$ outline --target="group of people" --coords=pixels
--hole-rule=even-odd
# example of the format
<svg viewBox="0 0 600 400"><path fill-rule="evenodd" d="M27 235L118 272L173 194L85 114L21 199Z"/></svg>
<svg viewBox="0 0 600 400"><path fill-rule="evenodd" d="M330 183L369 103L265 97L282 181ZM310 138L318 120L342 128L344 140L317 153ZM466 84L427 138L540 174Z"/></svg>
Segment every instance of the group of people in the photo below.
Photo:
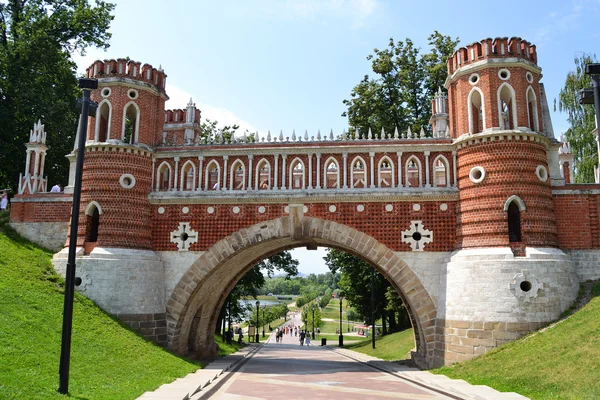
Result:
<svg viewBox="0 0 600 400"><path fill-rule="evenodd" d="M3 212L8 211L9 203L8 190L2 190L0 196L0 212ZM62 189L60 184L56 184L51 188L50 192L60 192L63 190Z"/></svg>
<svg viewBox="0 0 600 400"><path fill-rule="evenodd" d="M311 339L310 333L304 330L300 329L292 324L289 324L275 329L275 339L277 343L283 343L283 339L284 335L292 337L298 337L300 342L300 346L310 345Z"/></svg>

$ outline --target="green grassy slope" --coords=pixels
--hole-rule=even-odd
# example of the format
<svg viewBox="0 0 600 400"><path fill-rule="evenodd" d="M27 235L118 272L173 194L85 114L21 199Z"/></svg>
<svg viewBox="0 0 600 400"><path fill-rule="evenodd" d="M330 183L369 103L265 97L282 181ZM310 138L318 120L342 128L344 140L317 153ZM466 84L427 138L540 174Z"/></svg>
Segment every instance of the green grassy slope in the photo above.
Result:
<svg viewBox="0 0 600 400"><path fill-rule="evenodd" d="M484 384L501 391L514 391L533 399L600 399L600 284L596 284L592 292L593 298L588 304L567 319L545 330L508 344L474 360L433 371L444 374L452 378L463 379L473 384Z"/></svg>
<svg viewBox="0 0 600 400"><path fill-rule="evenodd" d="M4 225L7 216L2 214L0 224L0 399L42 399L65 398L57 393L63 302L62 280L53 272L50 262L51 254L20 238ZM144 340L107 315L89 300L76 293L74 308L73 333L69 390L71 397L81 399L133 399L145 392L199 368L198 364L178 357Z"/></svg>
<svg viewBox="0 0 600 400"><path fill-rule="evenodd" d="M413 329L408 329L397 333L387 335L377 339L376 342L376 348L372 350L371 338L362 339L361 342L352 344L344 347L352 350L375 357L390 361L395 360L402 360L410 357L409 352L414 349L414 334ZM352 337L346 337L349 339Z"/></svg>

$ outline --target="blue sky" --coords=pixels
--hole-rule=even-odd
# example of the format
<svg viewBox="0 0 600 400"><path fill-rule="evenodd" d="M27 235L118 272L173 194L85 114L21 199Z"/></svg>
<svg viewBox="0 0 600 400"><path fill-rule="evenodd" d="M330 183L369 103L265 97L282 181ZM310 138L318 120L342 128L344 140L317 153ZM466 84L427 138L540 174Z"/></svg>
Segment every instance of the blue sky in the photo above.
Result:
<svg viewBox="0 0 600 400"><path fill-rule="evenodd" d="M519 36L536 44L550 107L557 96L575 57L585 53L596 54L599 37L600 0L454 1L309 0L169 1L147 0L117 1L110 48L106 52L92 49L83 57L75 57L81 72L96 59L127 57L137 61L163 67L167 75L168 108L183 108L191 96L202 112L202 116L226 124L237 123L249 130L291 133L292 129L315 136L317 130L338 132L347 127L347 119L340 116L344 110L343 100L348 98L353 87L367 74L371 74L370 63L366 58L374 48L384 48L392 36L396 41L409 37L422 48L427 48L427 37L435 30L460 39L462 46L484 38ZM298 253L302 273L322 272L327 269L321 261L324 251ZM568 128L564 114L553 113L553 122L556 135Z"/></svg>

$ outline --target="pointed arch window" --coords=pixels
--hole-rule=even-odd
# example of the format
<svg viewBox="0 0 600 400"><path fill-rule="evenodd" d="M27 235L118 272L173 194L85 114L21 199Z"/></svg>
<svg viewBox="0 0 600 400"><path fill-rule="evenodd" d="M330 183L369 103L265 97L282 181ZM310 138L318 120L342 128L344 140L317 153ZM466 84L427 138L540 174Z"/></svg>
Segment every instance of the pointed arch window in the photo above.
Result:
<svg viewBox="0 0 600 400"><path fill-rule="evenodd" d="M220 186L220 181L221 177L220 168L217 162L214 160L208 164L205 174L205 179L206 185L205 190L219 190Z"/></svg>
<svg viewBox="0 0 600 400"><path fill-rule="evenodd" d="M351 165L351 182L352 188L365 188L367 184L367 175L366 164L362 157L356 157L353 161Z"/></svg>
<svg viewBox="0 0 600 400"><path fill-rule="evenodd" d="M231 167L230 182L230 186L231 190L245 190L246 186L245 187L246 179L246 170L244 165L242 161L236 160Z"/></svg>
<svg viewBox="0 0 600 400"><path fill-rule="evenodd" d="M434 161L433 166L434 177L433 181L434 187L445 187L449 186L448 182L450 181L449 174L449 163L447 159L443 155L439 155Z"/></svg>
<svg viewBox="0 0 600 400"><path fill-rule="evenodd" d="M172 186L171 173L171 166L165 161L157 168L157 172L156 191L166 191L170 190Z"/></svg>
<svg viewBox="0 0 600 400"><path fill-rule="evenodd" d="M383 188L389 188L393 187L394 177L394 165L389 157L385 156L379 161L378 168L378 187Z"/></svg>
<svg viewBox="0 0 600 400"><path fill-rule="evenodd" d="M511 129L516 129L517 125L517 115L514 89L507 83L503 83L498 90L498 102L499 116L500 128L508 130Z"/></svg>
<svg viewBox="0 0 600 400"><path fill-rule="evenodd" d="M527 90L526 99L527 103L528 119L528 125L530 130L537 132L539 132L539 124L537 104L537 99L534 91L531 85Z"/></svg>
<svg viewBox="0 0 600 400"><path fill-rule="evenodd" d="M485 122L484 101L483 94L479 88L473 88L470 93L468 97L468 107L469 129L469 133L473 134L482 132L485 127Z"/></svg>
<svg viewBox="0 0 600 400"><path fill-rule="evenodd" d="M421 187L422 185L421 161L415 156L411 156L407 161L405 171L406 169L406 187Z"/></svg>
<svg viewBox="0 0 600 400"><path fill-rule="evenodd" d="M196 172L196 168L192 161L188 160L183 164L181 171L181 180L180 184L181 190L186 191L191 191L195 190Z"/></svg>
<svg viewBox="0 0 600 400"><path fill-rule="evenodd" d="M110 137L110 123L112 111L112 106L108 100L103 100L99 105L97 110L95 130L95 138L94 138L96 142L106 142Z"/></svg>
<svg viewBox="0 0 600 400"><path fill-rule="evenodd" d="M339 172L340 170L338 162L335 158L331 157L325 163L325 173L324 186L327 190L327 188L340 188L340 179Z"/></svg>
<svg viewBox="0 0 600 400"><path fill-rule="evenodd" d="M130 102L125 106L124 110L123 119L122 138L122 142L128 144L138 144L138 138L140 114L139 108L135 102Z"/></svg>
<svg viewBox="0 0 600 400"><path fill-rule="evenodd" d="M98 241L98 236L100 221L101 210L97 202L93 201L87 206L85 212L87 219L87 223L85 237L85 242L94 243Z"/></svg>
<svg viewBox="0 0 600 400"><path fill-rule="evenodd" d="M521 198L513 194L504 204L504 209L507 213L508 230L509 240L511 242L522 242L521 221L521 212L526 210L525 204Z"/></svg>
<svg viewBox="0 0 600 400"><path fill-rule="evenodd" d="M290 183L291 189L305 189L305 170L303 162L299 158L295 158L292 162L290 166Z"/></svg>
<svg viewBox="0 0 600 400"><path fill-rule="evenodd" d="M265 159L261 159L257 165L256 168L255 183L255 187L259 190L268 190L272 187L271 180L271 167L269 161Z"/></svg>

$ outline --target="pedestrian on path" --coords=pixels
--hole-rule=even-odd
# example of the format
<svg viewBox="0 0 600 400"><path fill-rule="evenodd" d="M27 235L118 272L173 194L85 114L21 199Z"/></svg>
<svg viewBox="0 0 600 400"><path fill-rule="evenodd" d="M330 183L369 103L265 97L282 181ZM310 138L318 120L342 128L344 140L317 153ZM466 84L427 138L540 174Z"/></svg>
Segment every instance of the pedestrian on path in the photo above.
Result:
<svg viewBox="0 0 600 400"><path fill-rule="evenodd" d="M308 346L310 346L311 340L311 336L310 332L307 332L305 340L305 344Z"/></svg>
<svg viewBox="0 0 600 400"><path fill-rule="evenodd" d="M0 200L0 211L7 211L8 205L8 197L7 192L6 190L2 192Z"/></svg>
<svg viewBox="0 0 600 400"><path fill-rule="evenodd" d="M299 337L300 345L303 346L304 344L305 336L305 332L302 330L300 333Z"/></svg>

